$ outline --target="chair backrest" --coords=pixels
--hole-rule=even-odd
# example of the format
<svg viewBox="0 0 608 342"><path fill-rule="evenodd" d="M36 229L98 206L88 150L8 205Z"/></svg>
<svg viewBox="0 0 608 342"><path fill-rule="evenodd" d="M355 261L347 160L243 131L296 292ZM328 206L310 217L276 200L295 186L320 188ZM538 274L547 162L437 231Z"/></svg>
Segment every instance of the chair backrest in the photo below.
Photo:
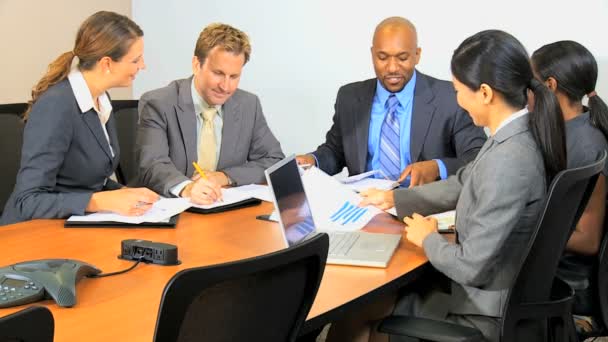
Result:
<svg viewBox="0 0 608 342"><path fill-rule="evenodd" d="M135 156L135 148L138 119L138 100L112 100L113 114L115 118L120 149L120 160L117 175L121 184L129 184L134 181L137 173L137 162Z"/></svg>
<svg viewBox="0 0 608 342"><path fill-rule="evenodd" d="M597 276L595 284L598 303L599 314L599 318L601 318L604 328L608 328L608 217L605 217L604 222L604 230L599 252L598 255ZM608 205L606 209L608 211Z"/></svg>
<svg viewBox="0 0 608 342"><path fill-rule="evenodd" d="M161 301L154 340L158 342L171 341L258 341L277 342L294 341L309 311L317 292L323 273L326 261L329 241L327 234L320 234L295 246L262 256L218 265L182 270L173 277L166 286Z"/></svg>
<svg viewBox="0 0 608 342"><path fill-rule="evenodd" d="M16 103L14 104L4 104L0 105L0 155L3 161L0 170L0 214L1 214L8 199L14 188L20 164L24 124L21 117L27 107L27 103Z"/></svg>
<svg viewBox="0 0 608 342"><path fill-rule="evenodd" d="M559 260L562 255L568 240L587 204L606 159L605 150L597 161L587 166L565 170L558 173L554 178L548 190L544 206L536 226L531 236L527 249L522 251L522 262L521 267L510 290L502 322L503 336L514 333L511 329L517 326L522 312L526 310L526 303L540 303L550 299L556 271ZM518 334L518 340L523 337Z"/></svg>
<svg viewBox="0 0 608 342"><path fill-rule="evenodd" d="M4 317L0 318L0 342L53 342L54 336L54 321L51 311L45 307L37 306L33 306Z"/></svg>

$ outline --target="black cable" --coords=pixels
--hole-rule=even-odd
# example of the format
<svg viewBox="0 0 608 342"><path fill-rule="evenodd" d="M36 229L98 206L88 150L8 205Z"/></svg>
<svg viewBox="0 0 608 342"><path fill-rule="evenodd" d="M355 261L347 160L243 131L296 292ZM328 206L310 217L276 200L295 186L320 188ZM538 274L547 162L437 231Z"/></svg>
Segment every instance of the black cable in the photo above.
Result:
<svg viewBox="0 0 608 342"><path fill-rule="evenodd" d="M123 270L109 273L93 275L87 275L88 278L97 278L111 276L125 273L132 270L133 269L143 261L145 259L142 257L140 257L135 264L128 268Z"/></svg>

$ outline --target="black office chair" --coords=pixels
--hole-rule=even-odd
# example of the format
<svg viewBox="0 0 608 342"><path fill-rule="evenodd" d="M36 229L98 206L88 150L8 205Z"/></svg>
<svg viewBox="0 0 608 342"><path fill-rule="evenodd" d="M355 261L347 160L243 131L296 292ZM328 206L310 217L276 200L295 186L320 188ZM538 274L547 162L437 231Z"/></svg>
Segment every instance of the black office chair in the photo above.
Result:
<svg viewBox="0 0 608 342"><path fill-rule="evenodd" d="M0 171L0 216L7 200L14 188L20 164L24 124L22 120L22 115L25 111L27 107L27 103L16 103L12 104L4 104L0 105L0 155L3 161Z"/></svg>
<svg viewBox="0 0 608 342"><path fill-rule="evenodd" d="M600 249L597 258L597 263L595 271L595 277L591 291L595 294L595 305L594 312L586 313L578 313L580 314L592 316L597 319L596 322L599 326L591 332L583 333L579 333L579 340L583 341L589 338L608 336L608 233L608 217L606 217L604 221L604 231L602 240L600 245ZM606 209L608 214L608 206Z"/></svg>
<svg viewBox="0 0 608 342"><path fill-rule="evenodd" d="M121 154L118 168L116 172L119 182L125 185L134 183L137 172L137 163L135 153L136 134L138 121L138 100L112 100L113 114L116 120L117 132Z"/></svg>
<svg viewBox="0 0 608 342"><path fill-rule="evenodd" d="M295 246L273 253L249 259L212 266L195 268L180 271L169 282L165 288L158 315L154 340L158 342L175 341L204 341L208 342L231 341L257 341L274 342L295 341L299 330L306 318L317 292L323 273L327 256L329 240L327 234L320 234Z"/></svg>
<svg viewBox="0 0 608 342"><path fill-rule="evenodd" d="M548 340L569 341L576 340L571 314L572 301L574 293L568 285L555 276L557 265L569 238L587 204L606 159L606 151L596 162L587 166L563 171L557 174L549 188L544 207L527 249L522 251L522 265L509 292L501 325L501 341L544 341ZM484 341L482 334L477 329L434 320L407 316L390 316L382 321L378 331L394 335L407 336L424 340L439 341L457 341L461 342ZM539 340L539 335L544 336Z"/></svg>
<svg viewBox="0 0 608 342"><path fill-rule="evenodd" d="M54 321L51 311L45 307L37 306L33 306L4 317L0 318L0 342L53 342L54 336Z"/></svg>

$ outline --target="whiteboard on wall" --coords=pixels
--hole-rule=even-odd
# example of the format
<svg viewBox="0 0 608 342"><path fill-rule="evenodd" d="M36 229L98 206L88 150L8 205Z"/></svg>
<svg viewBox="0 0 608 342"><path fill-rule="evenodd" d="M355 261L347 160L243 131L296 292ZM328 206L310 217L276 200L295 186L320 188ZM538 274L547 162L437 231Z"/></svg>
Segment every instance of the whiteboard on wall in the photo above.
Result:
<svg viewBox="0 0 608 342"><path fill-rule="evenodd" d="M245 31L250 37L253 51L250 62L244 67L240 88L259 95L269 125L281 143L286 154L308 152L323 142L332 122L333 106L338 88L343 84L374 77L370 49L373 30L382 19L397 15L409 18L417 27L422 55L418 69L427 74L447 80L451 79L449 64L453 50L468 36L485 29L502 29L516 36L526 47L530 53L544 44L565 39L576 40L590 49L598 61L600 70L597 93L608 100L608 47L603 36L608 20L608 0L586 0L574 7L572 1L558 0L488 2L484 1L406 1L402 0L354 1L341 0L267 1L224 0L220 1L183 0L179 1L147 0L133 0L133 18L145 31L145 60L148 68L140 73L134 84L134 98L149 90L164 86L172 80L190 76L192 58L195 42L201 30L211 22L224 22Z"/></svg>

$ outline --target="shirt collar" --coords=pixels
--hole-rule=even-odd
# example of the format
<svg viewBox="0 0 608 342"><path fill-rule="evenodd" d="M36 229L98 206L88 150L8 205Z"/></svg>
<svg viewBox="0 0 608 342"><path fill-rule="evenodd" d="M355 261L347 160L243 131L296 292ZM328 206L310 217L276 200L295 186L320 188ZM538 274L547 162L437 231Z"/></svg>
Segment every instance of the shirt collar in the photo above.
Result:
<svg viewBox="0 0 608 342"><path fill-rule="evenodd" d="M192 99L193 101L195 113L197 116L202 113L203 109L206 108L210 108L210 107L198 92L196 89L194 81L194 77L192 77L191 86ZM221 105L216 105L215 108L217 109L217 113L221 118L222 116Z"/></svg>
<svg viewBox="0 0 608 342"><path fill-rule="evenodd" d="M112 110L112 106L108 96L105 92L99 96L99 111L95 110L94 102L89 88L85 80L81 71L75 66L68 75L68 79L77 102L82 113L85 113L93 109L107 122Z"/></svg>
<svg viewBox="0 0 608 342"><path fill-rule="evenodd" d="M416 71L414 71L411 78L401 91L394 93L402 107L406 105L413 97L416 81ZM393 94L384 88L381 82L377 79L376 91L376 95L379 103L385 104L389 96Z"/></svg>
<svg viewBox="0 0 608 342"><path fill-rule="evenodd" d="M504 120L499 125L494 133L494 135L496 135L500 129L504 128L507 125L516 119L525 115L529 113L527 106L522 109L512 114Z"/></svg>

